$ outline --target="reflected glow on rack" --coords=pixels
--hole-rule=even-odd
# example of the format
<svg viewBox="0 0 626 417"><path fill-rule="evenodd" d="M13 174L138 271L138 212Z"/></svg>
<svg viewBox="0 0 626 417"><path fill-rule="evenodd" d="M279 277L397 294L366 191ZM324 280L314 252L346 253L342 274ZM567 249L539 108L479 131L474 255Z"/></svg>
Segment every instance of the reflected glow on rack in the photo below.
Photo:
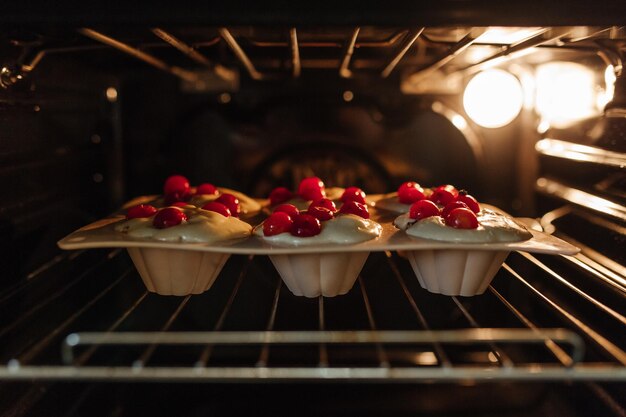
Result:
<svg viewBox="0 0 626 417"><path fill-rule="evenodd" d="M598 95L597 106L599 109L603 109L606 105L609 102L613 99L615 87L616 78L615 69L613 65L608 65L604 72L605 88L604 92Z"/></svg>
<svg viewBox="0 0 626 417"><path fill-rule="evenodd" d="M500 69L493 69L478 73L467 85L463 97L464 108L469 117L480 126L488 128L496 128L505 126L514 120L521 110L523 103L523 93L521 85L518 79L510 73Z"/></svg>

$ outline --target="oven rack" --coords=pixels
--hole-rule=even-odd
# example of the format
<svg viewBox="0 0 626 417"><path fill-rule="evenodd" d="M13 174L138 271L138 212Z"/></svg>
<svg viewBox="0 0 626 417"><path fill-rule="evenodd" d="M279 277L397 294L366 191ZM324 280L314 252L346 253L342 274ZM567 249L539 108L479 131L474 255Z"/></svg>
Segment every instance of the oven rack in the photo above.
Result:
<svg viewBox="0 0 626 417"><path fill-rule="evenodd" d="M482 69L542 48L578 49L597 53L606 63L621 68L621 57L614 52L619 50L619 41L624 35L624 28L619 26L603 26L591 27L582 32L570 26L541 27L530 33L527 38L510 44L502 44L479 40L488 27L467 27L465 36L456 42L436 40L429 35L427 26L399 27L387 38L378 40L359 39L359 35L367 28L356 25L347 30L346 38L340 41L324 39L301 41L298 36L298 27L292 26L284 30L283 40L264 40L238 34L240 27L210 27L215 34L199 41L186 40L160 27L146 27L144 37L140 42L126 40L123 35L86 27L76 28L76 32L96 43L39 48L34 51L28 49L16 63L2 67L0 73L0 87L8 88L26 78L48 55L93 51L110 48L134 58L154 68L179 78L186 89L193 91L221 90L228 91L234 89L239 85L240 69L251 79L257 81L274 81L279 79L300 78L304 66L316 67L312 60L302 59L300 50L304 48L338 49L336 73L342 79L373 76L382 79L389 78L417 43L442 49L431 61L410 64L415 67L411 77L411 85L432 76L473 46L497 47L492 54L477 62L465 62L445 73L458 72L470 75ZM253 55L245 47L286 50L289 54L288 64L276 64L283 61L278 57L273 60L277 68L261 70ZM239 67L228 68L206 53L203 49L215 47L225 45L231 52ZM357 66L353 61L357 50L363 48L376 49L387 52L384 57ZM181 65L152 52L172 47L189 61Z"/></svg>
<svg viewBox="0 0 626 417"><path fill-rule="evenodd" d="M54 271L65 273L83 261L91 267L77 266L81 274L71 280L57 292L43 295L41 302L25 307L16 320L0 327L0 341L6 342L2 352L6 365L0 368L0 380L80 380L274 382L293 380L312 382L334 381L418 382L509 381L573 381L626 382L626 355L620 334L609 331L616 327L624 332L626 317L585 290L577 287L541 258L526 254L512 254L484 296L468 298L433 295L420 288L405 260L393 253L372 254L350 294L332 299L305 299L291 295L265 257L232 257L213 289L199 296L163 297L146 292L128 258L118 249L111 251L84 251L61 255L31 275L30 280L0 294L0 308L30 294L36 302L37 286L45 284ZM544 286L548 280L577 303L582 303L602 316L602 321L611 322L608 332L562 306ZM598 276L603 275L580 258L562 256L554 260L561 266L584 268ZM556 316L542 324L544 313L532 314L540 304L548 315ZM55 317L59 306L70 303L67 316ZM75 297L83 291L85 286L92 297Z"/></svg>

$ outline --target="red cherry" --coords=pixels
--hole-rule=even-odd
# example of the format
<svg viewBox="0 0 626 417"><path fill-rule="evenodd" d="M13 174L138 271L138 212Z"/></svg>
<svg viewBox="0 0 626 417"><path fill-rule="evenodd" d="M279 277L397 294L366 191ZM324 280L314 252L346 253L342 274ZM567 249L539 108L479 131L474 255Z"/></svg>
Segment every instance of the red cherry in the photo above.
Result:
<svg viewBox="0 0 626 417"><path fill-rule="evenodd" d="M263 223L263 234L266 236L272 236L283 233L290 232L293 222L291 218L287 213L283 212L275 212L266 219Z"/></svg>
<svg viewBox="0 0 626 417"><path fill-rule="evenodd" d="M457 201L460 201L466 204L474 213L478 213L480 210L480 206L478 202L473 196L469 195L466 191L462 190L460 190L457 199Z"/></svg>
<svg viewBox="0 0 626 417"><path fill-rule="evenodd" d="M188 179L181 175L172 175L165 180L164 187L164 194L169 194L177 192L183 194L187 193L190 189L190 185Z"/></svg>
<svg viewBox="0 0 626 417"><path fill-rule="evenodd" d="M196 194L199 195L217 195L218 191L216 187L212 184L208 183L204 183L199 185L196 187Z"/></svg>
<svg viewBox="0 0 626 417"><path fill-rule="evenodd" d="M215 212L220 214L224 216L225 217L230 217L231 215L229 208L225 205L221 203L214 201L210 202L209 202L202 206L202 209Z"/></svg>
<svg viewBox="0 0 626 417"><path fill-rule="evenodd" d="M464 202L460 201L457 200L450 203L445 206L441 211L441 216L445 219L451 211L457 208L469 208Z"/></svg>
<svg viewBox="0 0 626 417"><path fill-rule="evenodd" d="M271 206L285 202L293 198L293 193L285 187L278 187L271 190L269 197Z"/></svg>
<svg viewBox="0 0 626 417"><path fill-rule="evenodd" d="M158 211L153 220L154 227L161 229L167 228L178 225L183 222L187 220L187 216L184 212L177 208L172 207L168 207L162 209Z"/></svg>
<svg viewBox="0 0 626 417"><path fill-rule="evenodd" d="M433 192L429 198L432 201L442 206L446 206L448 204L452 202L457 198L458 194L458 190L451 185L443 185L433 190Z"/></svg>
<svg viewBox="0 0 626 417"><path fill-rule="evenodd" d="M412 204L410 208L409 213L410 218L417 220L433 216L438 216L440 213L440 211L436 204L431 201L423 199L425 200L420 200Z"/></svg>
<svg viewBox="0 0 626 417"><path fill-rule="evenodd" d="M361 217L365 219L369 219L370 215L367 206L363 204L359 203L355 201L348 201L341 206L339 212L343 214L353 214Z"/></svg>
<svg viewBox="0 0 626 417"><path fill-rule="evenodd" d="M302 180L299 185L298 190L299 196L305 200L311 200L315 201L325 197L325 187L323 182L317 177L310 177Z"/></svg>
<svg viewBox="0 0 626 417"><path fill-rule="evenodd" d="M311 207L307 210L306 214L310 215L316 218L321 221L326 221L332 219L334 216L334 212L326 208L319 206L313 206L315 207Z"/></svg>
<svg viewBox="0 0 626 417"><path fill-rule="evenodd" d="M306 214L301 214L293 218L293 223L290 229L290 233L295 236L300 237L309 237L317 235L321 232L321 225L320 221L316 218L310 215Z"/></svg>
<svg viewBox="0 0 626 417"><path fill-rule="evenodd" d="M239 217L241 210L240 204L238 198L233 195L228 193L224 193L218 197L215 201L224 205L230 210L231 215L235 217Z"/></svg>
<svg viewBox="0 0 626 417"><path fill-rule="evenodd" d="M142 205L137 205L129 208L126 215L126 219L141 218L145 218L150 217L155 214L157 210L154 206L141 204Z"/></svg>
<svg viewBox="0 0 626 417"><path fill-rule="evenodd" d="M292 217L297 215L300 213L299 212L298 208L291 204L281 204L274 208L273 213L279 212L283 212L288 214L288 215Z"/></svg>
<svg viewBox="0 0 626 417"><path fill-rule="evenodd" d="M400 203L407 204L411 204L417 201L424 199L425 197L422 187L418 183L414 182L404 182L398 189L398 198Z"/></svg>
<svg viewBox="0 0 626 417"><path fill-rule="evenodd" d="M478 221L476 216L473 211L468 208L454 208L448 215L445 219L445 223L449 226L460 229L476 229L478 226Z"/></svg>
<svg viewBox="0 0 626 417"><path fill-rule="evenodd" d="M333 212L333 213L337 211L337 209L334 202L331 200L327 198L324 198L314 201L309 205L309 210L313 207L322 207L327 209Z"/></svg>
<svg viewBox="0 0 626 417"><path fill-rule="evenodd" d="M345 202L350 201L355 201L362 204L366 204L366 198L365 200L366 195L360 188L356 187L347 187L341 197L341 201L345 203Z"/></svg>
<svg viewBox="0 0 626 417"><path fill-rule="evenodd" d="M188 201L191 196L192 195L188 192L171 192L173 193L166 194L164 197L164 204L167 206L173 205L174 203L184 201Z"/></svg>
<svg viewBox="0 0 626 417"><path fill-rule="evenodd" d="M169 206L178 207L185 207L189 204L186 202L182 201L178 201L173 203Z"/></svg>

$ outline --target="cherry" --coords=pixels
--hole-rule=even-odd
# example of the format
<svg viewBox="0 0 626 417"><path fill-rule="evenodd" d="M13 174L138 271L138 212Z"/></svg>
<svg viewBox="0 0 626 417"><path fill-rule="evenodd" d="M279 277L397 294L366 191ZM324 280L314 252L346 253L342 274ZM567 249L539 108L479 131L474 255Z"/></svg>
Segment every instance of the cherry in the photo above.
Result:
<svg viewBox="0 0 626 417"><path fill-rule="evenodd" d="M316 218L310 215L306 214L299 214L293 218L293 223L290 229L290 233L295 236L300 237L309 237L317 235L321 233L321 225L320 221Z"/></svg>
<svg viewBox="0 0 626 417"><path fill-rule="evenodd" d="M299 212L298 208L291 204L281 204L274 208L273 213L279 212L283 212L288 214L288 215L292 217L297 215L300 213Z"/></svg>
<svg viewBox="0 0 626 417"><path fill-rule="evenodd" d="M275 212L266 219L263 223L263 234L266 236L272 236L283 233L290 232L293 222L291 218L287 213L283 212Z"/></svg>
<svg viewBox="0 0 626 417"><path fill-rule="evenodd" d="M311 200L315 201L325 197L325 187L323 182L317 177L309 177L302 180L299 185L298 190L299 196L305 200Z"/></svg>
<svg viewBox="0 0 626 417"><path fill-rule="evenodd" d="M337 212L337 209L334 202L331 200L327 198L323 198L318 200L314 201L309 205L309 210L313 207L322 207L327 209L333 212Z"/></svg>
<svg viewBox="0 0 626 417"><path fill-rule="evenodd" d="M188 220L186 214L181 210L177 208L171 207L167 207L158 211L153 220L153 226L160 229L168 228L174 226L178 225L182 222Z"/></svg>
<svg viewBox="0 0 626 417"><path fill-rule="evenodd" d="M366 195L360 188L356 187L347 187L341 197L341 201L345 203L345 202L350 201L355 201L362 204L366 204L366 198L365 200Z"/></svg>
<svg viewBox="0 0 626 417"><path fill-rule="evenodd" d="M189 192L188 191L186 192L174 192L166 194L165 193L164 200L164 204L167 206L173 205L174 203L184 201L188 201L191 196Z"/></svg>
<svg viewBox="0 0 626 417"><path fill-rule="evenodd" d="M452 202L457 198L458 194L458 190L451 185L442 185L433 190L433 192L429 198L432 201L439 205L444 206Z"/></svg>
<svg viewBox="0 0 626 417"><path fill-rule="evenodd" d="M141 204L129 208L126 215L126 219L141 218L145 218L150 217L156 213L157 209L151 205L147 205Z"/></svg>
<svg viewBox="0 0 626 417"><path fill-rule="evenodd" d="M185 207L189 204L186 202L182 201L178 201L173 203L169 206L178 207Z"/></svg>
<svg viewBox="0 0 626 417"><path fill-rule="evenodd" d="M324 207L318 206L312 206L314 207L309 207L309 208L306 213L307 214L312 216L316 218L321 221L326 221L332 219L334 216L334 212Z"/></svg>
<svg viewBox="0 0 626 417"><path fill-rule="evenodd" d="M343 214L353 214L361 217L365 219L369 219L370 217L367 206L363 204L359 203L355 201L348 201L341 206L339 212Z"/></svg>
<svg viewBox="0 0 626 417"><path fill-rule="evenodd" d="M214 202L220 203L226 206L230 211L232 216L239 217L241 210L240 204L238 198L233 195L228 193L224 193L217 198Z"/></svg>
<svg viewBox="0 0 626 417"><path fill-rule="evenodd" d="M269 197L271 206L285 202L293 198L293 193L285 187L278 187L271 190Z"/></svg>
<svg viewBox="0 0 626 417"><path fill-rule="evenodd" d="M451 211L457 208L469 208L468 205L461 201L457 200L447 204L441 211L441 216L445 219Z"/></svg>
<svg viewBox="0 0 626 417"><path fill-rule="evenodd" d="M165 180L164 187L164 193L165 195L177 192L183 194L187 193L190 189L190 185L188 179L181 175L172 175Z"/></svg>
<svg viewBox="0 0 626 417"><path fill-rule="evenodd" d="M473 211L468 208L454 208L448 215L445 219L446 224L449 226L460 229L476 229L478 226L478 221L476 216Z"/></svg>
<svg viewBox="0 0 626 417"><path fill-rule="evenodd" d="M420 200L412 204L410 208L409 213L410 218L417 220L420 220L428 217L440 215L440 211L436 204L431 201L423 199L425 200Z"/></svg>
<svg viewBox="0 0 626 417"><path fill-rule="evenodd" d="M478 213L480 210L480 206L477 200L472 196L468 194L465 190L460 190L457 199L457 201L460 201L466 204L474 213Z"/></svg>
<svg viewBox="0 0 626 417"><path fill-rule="evenodd" d="M202 206L202 209L209 211L212 211L220 214L224 216L225 217L230 217L231 213L228 207L225 205L221 203L215 201L211 201Z"/></svg>
<svg viewBox="0 0 626 417"><path fill-rule="evenodd" d="M404 182L398 189L398 198L400 203L407 204L411 204L417 201L424 199L425 197L423 190L419 184L415 182Z"/></svg>
<svg viewBox="0 0 626 417"><path fill-rule="evenodd" d="M196 194L199 195L217 195L218 193L218 189L212 184L208 183L204 183L199 185L196 187Z"/></svg>

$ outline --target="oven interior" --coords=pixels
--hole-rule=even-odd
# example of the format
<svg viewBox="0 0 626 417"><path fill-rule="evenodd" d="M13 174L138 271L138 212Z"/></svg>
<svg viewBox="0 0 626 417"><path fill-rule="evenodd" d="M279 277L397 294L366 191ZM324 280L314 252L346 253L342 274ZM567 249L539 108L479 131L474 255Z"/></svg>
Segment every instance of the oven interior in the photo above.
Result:
<svg viewBox="0 0 626 417"><path fill-rule="evenodd" d="M360 414L495 415L625 415L626 348L624 298L626 291L626 173L626 90L621 68L626 32L621 26L436 26L430 27L302 25L281 27L260 25L164 27L107 25L100 27L11 28L2 33L0 91L2 197L0 215L3 273L0 282L0 407L2 415L164 415L247 414L260 410L277 413L292 409L302 414ZM512 253L483 296L449 297L428 293L416 282L406 259L396 253L372 253L352 290L345 297L310 299L291 295L266 257L233 256L210 291L196 296L166 297L146 292L125 250L60 251L55 242L77 228L110 213L133 196L159 193L163 179L172 173L184 173L192 182L209 181L263 198L276 185L294 186L304 176L316 174L331 186L357 185L370 193L387 193L408 179L427 184L452 183L581 247L580 255L552 256ZM512 120L493 128L467 105L469 80L491 71L513 75L522 93ZM481 89L477 96L486 107L491 93Z"/></svg>

